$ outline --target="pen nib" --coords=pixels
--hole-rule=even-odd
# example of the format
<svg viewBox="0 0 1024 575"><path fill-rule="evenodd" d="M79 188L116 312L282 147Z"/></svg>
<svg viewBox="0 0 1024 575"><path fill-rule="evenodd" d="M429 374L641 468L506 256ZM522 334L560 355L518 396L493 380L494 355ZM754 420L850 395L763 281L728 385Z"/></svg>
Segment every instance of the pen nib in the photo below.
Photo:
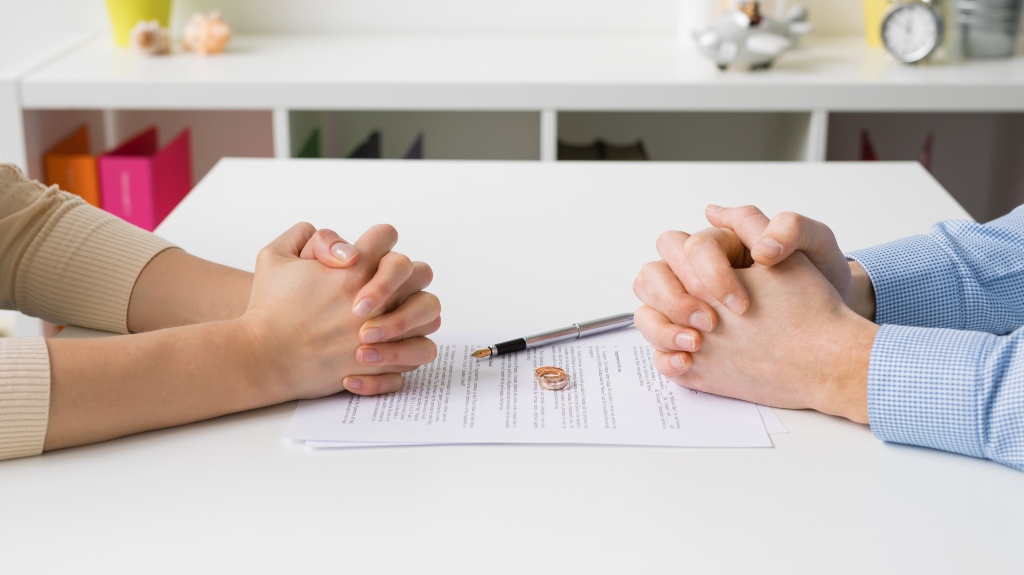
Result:
<svg viewBox="0 0 1024 575"><path fill-rule="evenodd" d="M490 348L484 348L476 351L471 354L474 357L479 359L488 357L492 354Z"/></svg>

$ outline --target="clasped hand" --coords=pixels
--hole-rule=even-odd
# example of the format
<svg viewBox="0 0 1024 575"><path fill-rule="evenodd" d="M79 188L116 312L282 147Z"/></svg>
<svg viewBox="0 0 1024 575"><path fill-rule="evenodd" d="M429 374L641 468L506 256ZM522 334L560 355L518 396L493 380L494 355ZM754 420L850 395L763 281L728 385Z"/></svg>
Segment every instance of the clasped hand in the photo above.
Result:
<svg viewBox="0 0 1024 575"><path fill-rule="evenodd" d="M661 235L656 243L662 260L646 264L634 282L634 291L645 305L636 311L636 325L653 347L656 369L678 384L689 388L778 407L810 408L867 423L867 366L877 326L873 323L874 297L870 282L860 265L848 263L828 226L796 214L783 213L770 220L755 207L725 208L710 205L706 214L712 227L692 235L674 230Z"/></svg>
<svg viewBox="0 0 1024 575"><path fill-rule="evenodd" d="M366 395L396 391L402 386L401 374L435 359L437 346L425 337L440 328L440 305L436 296L423 291L433 279L430 267L391 250L399 238L392 225L374 225L351 246L330 230L316 230L311 224L298 223L258 253L250 300L239 321L256 376L273 389L274 396L281 401L325 396L347 389L354 393Z"/></svg>

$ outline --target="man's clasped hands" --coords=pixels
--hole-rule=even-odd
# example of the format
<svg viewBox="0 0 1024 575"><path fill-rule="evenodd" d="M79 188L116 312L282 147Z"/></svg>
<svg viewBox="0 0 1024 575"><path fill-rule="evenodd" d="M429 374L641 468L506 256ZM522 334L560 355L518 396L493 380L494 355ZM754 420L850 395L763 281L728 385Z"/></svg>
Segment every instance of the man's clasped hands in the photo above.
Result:
<svg viewBox="0 0 1024 575"><path fill-rule="evenodd" d="M659 371L678 384L688 388L777 407L814 410L868 423L867 378L871 348L878 326L873 323L875 311L874 289L861 265L847 261L828 226L794 213L780 213L770 220L755 207L725 208L711 205L705 213L712 227L692 235L672 230L659 236L657 246L662 259L644 266L634 283L634 292L646 304L636 311L636 325L654 348L654 362Z"/></svg>
<svg viewBox="0 0 1024 575"><path fill-rule="evenodd" d="M644 305L636 311L636 325L654 349L654 362L659 371L682 387L778 407L817 410L867 424L867 370L875 334L873 285L862 267L846 259L830 229L821 223L793 213L780 213L770 220L756 207L724 208L709 205L706 215L712 226L695 234L669 230L657 239L660 260L643 266L632 287ZM300 224L260 252L250 304L242 318L251 324L255 342L269 350L304 348L309 354L289 363L302 369L282 369L281 380L303 388L302 397L319 397L345 389L365 395L395 391L401 387L401 373L433 360L437 350L427 336L440 326L440 304L435 296L422 291L432 280L429 266L390 251L398 237L390 226L371 227L352 247L331 231ZM307 300L310 293L334 294L303 308L301 321L277 322L276 315L295 312L281 293L288 292ZM334 342L327 350L320 343Z"/></svg>

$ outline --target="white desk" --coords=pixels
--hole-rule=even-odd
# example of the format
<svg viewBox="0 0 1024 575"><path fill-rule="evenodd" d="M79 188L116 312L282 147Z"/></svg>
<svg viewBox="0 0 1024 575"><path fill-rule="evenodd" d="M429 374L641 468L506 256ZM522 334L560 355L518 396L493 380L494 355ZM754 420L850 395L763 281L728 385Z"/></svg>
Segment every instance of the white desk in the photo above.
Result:
<svg viewBox="0 0 1024 575"><path fill-rule="evenodd" d="M587 573L710 572L741 573L1019 573L1019 544L1024 533L1024 474L987 461L877 441L866 427L813 412L780 411L790 434L773 436L775 449L696 449L501 446L463 446L311 451L281 439L294 405L289 404L0 465L0 573L101 571L105 572ZM638 164L586 165L578 164L224 160L158 230L197 255L248 268L259 248L299 219L332 227L352 240L373 222L393 222L402 234L398 249L433 264L446 330L505 328L510 335L636 307L630 283L643 262L655 258L654 240L663 229L701 229L706 202L733 205L755 202L770 212L791 208L831 223L845 248L856 248L928 229L933 221L967 214L916 164ZM564 284L537 282L535 271L552 262L564 267Z"/></svg>

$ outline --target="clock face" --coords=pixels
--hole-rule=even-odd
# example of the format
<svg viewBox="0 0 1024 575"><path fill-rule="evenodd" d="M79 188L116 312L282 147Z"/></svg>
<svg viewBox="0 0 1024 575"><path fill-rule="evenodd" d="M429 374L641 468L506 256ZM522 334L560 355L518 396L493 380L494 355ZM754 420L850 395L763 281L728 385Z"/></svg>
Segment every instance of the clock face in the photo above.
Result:
<svg viewBox="0 0 1024 575"><path fill-rule="evenodd" d="M941 17L931 6L915 2L908 2L895 5L890 9L882 23L881 35L886 48L899 60L909 63L920 61L929 55L939 44L942 34Z"/></svg>

